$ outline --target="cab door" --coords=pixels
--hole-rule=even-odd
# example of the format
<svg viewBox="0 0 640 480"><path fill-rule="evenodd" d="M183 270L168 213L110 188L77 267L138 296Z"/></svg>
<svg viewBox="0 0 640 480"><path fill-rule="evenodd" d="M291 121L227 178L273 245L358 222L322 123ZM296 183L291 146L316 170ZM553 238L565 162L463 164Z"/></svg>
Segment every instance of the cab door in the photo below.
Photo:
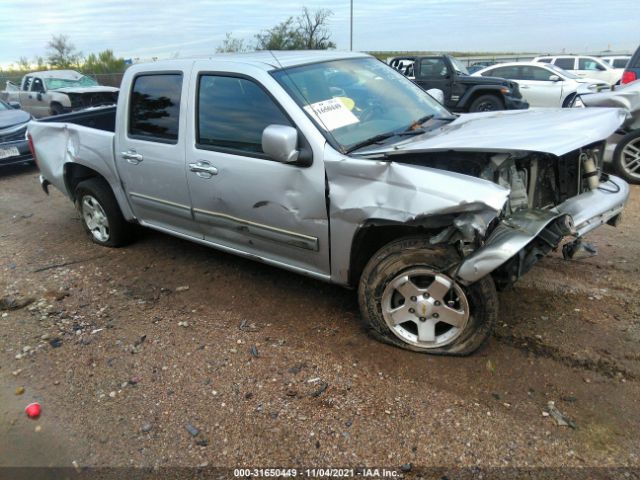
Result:
<svg viewBox="0 0 640 480"><path fill-rule="evenodd" d="M563 79L542 67L524 65L518 67L518 77L517 81L521 92L523 96L532 107L562 107L561 102L563 86ZM555 81L551 79L554 75L559 79Z"/></svg>
<svg viewBox="0 0 640 480"><path fill-rule="evenodd" d="M136 217L142 224L171 232L202 238L192 217L190 200L185 171L185 152L187 111L186 100L191 62L176 62L176 70L147 70L134 75L128 95L122 92L121 97L127 104L119 104L115 148L116 165L130 203Z"/></svg>
<svg viewBox="0 0 640 480"><path fill-rule="evenodd" d="M329 274L328 216L325 189L325 174L322 156L325 140L316 132L322 143L307 136L279 102L286 101L304 123L309 120L268 73L248 67L245 73L218 71L214 72L202 71L192 79L195 119L187 146L187 175L194 215L206 240L237 253L242 253L299 271L322 276ZM263 152L261 142L263 130L273 124L290 126L298 129L299 147L307 150L308 162L288 164L274 161ZM279 101L271 94L272 90L279 90L282 96Z"/></svg>
<svg viewBox="0 0 640 480"><path fill-rule="evenodd" d="M457 104L459 98L452 98L452 89L453 75L451 70L445 61L443 57L421 57L414 63L415 75L415 82L425 90L434 89L440 89L444 94L445 102L445 106L451 107Z"/></svg>

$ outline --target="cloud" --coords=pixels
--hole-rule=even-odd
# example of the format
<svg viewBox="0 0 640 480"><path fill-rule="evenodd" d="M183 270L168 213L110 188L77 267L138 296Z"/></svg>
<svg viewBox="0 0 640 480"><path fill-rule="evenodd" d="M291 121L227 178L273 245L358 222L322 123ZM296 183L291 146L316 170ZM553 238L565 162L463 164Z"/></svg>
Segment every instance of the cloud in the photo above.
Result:
<svg viewBox="0 0 640 480"><path fill-rule="evenodd" d="M1 0L0 7L2 26L0 33L0 64L8 64L22 57L46 56L46 44L53 34L65 34L85 54L111 48L119 56L143 58L212 54L228 32L251 41L256 33L300 12L304 4L311 8L331 8L335 14L329 21L333 38L341 49L349 48L349 0L324 0L267 2L255 0L188 0L169 2L142 0L104 0L100 1L68 0L57 2L46 0ZM354 0L354 48L361 50L450 50L473 51L528 51L533 52L602 50L607 48L633 50L640 42L639 24L640 3L626 0L610 0L606 3L581 0L407 0L401 2L386 0Z"/></svg>

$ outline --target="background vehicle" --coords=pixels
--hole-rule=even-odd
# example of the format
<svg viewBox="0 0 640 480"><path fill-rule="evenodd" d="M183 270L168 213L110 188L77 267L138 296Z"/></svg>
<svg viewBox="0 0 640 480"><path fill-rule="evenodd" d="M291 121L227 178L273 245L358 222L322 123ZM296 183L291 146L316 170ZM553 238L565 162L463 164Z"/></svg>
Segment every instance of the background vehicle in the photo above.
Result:
<svg viewBox="0 0 640 480"><path fill-rule="evenodd" d="M617 56L613 56L599 57L601 60L611 66L612 68L617 69L624 70L627 64L631 57L630 55L619 55Z"/></svg>
<svg viewBox="0 0 640 480"><path fill-rule="evenodd" d="M528 108L527 102L522 99L517 83L500 78L476 77L470 76L464 66L460 62L450 55L432 55L417 57L394 57L388 64L402 73L426 90L433 89L438 89L443 92L445 100L444 105L449 109L456 112L471 112L520 109Z"/></svg>
<svg viewBox="0 0 640 480"><path fill-rule="evenodd" d="M622 84L630 83L637 80L640 80L640 46L638 48L632 57L627 64L623 73L621 80Z"/></svg>
<svg viewBox="0 0 640 480"><path fill-rule="evenodd" d="M549 63L557 66L562 69L573 73L581 77L586 77L605 81L610 85L618 84L622 76L622 71L614 68L600 59L595 57L585 56L559 55L561 56L540 56L533 59L534 62Z"/></svg>
<svg viewBox="0 0 640 480"><path fill-rule="evenodd" d="M32 160L32 158L26 137L27 124L32 118L30 114L19 109L19 105L15 104L8 104L0 99L0 166L22 163Z"/></svg>
<svg viewBox="0 0 640 480"><path fill-rule="evenodd" d="M500 77L516 81L524 99L533 107L568 107L576 94L594 92L601 88L610 88L605 81L579 77L550 64L531 62L518 62L501 64L483 69L473 74L473 76L481 76Z"/></svg>
<svg viewBox="0 0 640 480"><path fill-rule="evenodd" d="M467 67L468 74L472 74L482 69L498 64L500 62L492 61L483 61L479 62L476 62Z"/></svg>
<svg viewBox="0 0 640 480"><path fill-rule="evenodd" d="M640 80L631 83L622 85L613 91L581 96L576 100L577 106L592 107L602 107L621 108L629 112L629 119L608 139L604 157L605 162L611 162L616 173L630 183L640 183Z"/></svg>
<svg viewBox="0 0 640 480"><path fill-rule="evenodd" d="M117 102L118 89L113 87L100 86L96 81L89 77L72 70L56 70L52 71L35 72L24 76L19 87L7 81L7 90L1 93L5 100L18 102L24 110L30 113L37 118L65 113L91 107L107 105L113 105Z"/></svg>
<svg viewBox="0 0 640 480"><path fill-rule="evenodd" d="M601 189L596 175L582 176L581 172L595 173L604 141L625 119L618 109L579 109L501 112L454 116L410 80L367 54L328 52L267 52L198 60L177 60L132 66L125 73L117 107L55 117L28 125L45 190L50 183L74 200L90 239L103 246L121 246L130 239L129 221L320 279L357 288L361 311L368 329L375 337L410 350L441 354L469 354L483 344L497 318L497 287L510 285L568 236L578 243L582 235L619 215L628 195L628 185L620 179L604 179Z"/></svg>

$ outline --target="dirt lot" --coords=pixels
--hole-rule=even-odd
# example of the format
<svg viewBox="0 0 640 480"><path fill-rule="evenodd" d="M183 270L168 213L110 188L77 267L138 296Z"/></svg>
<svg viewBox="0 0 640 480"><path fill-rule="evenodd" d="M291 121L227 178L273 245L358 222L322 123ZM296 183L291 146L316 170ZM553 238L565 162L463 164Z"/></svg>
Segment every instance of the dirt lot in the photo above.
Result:
<svg viewBox="0 0 640 480"><path fill-rule="evenodd" d="M143 231L135 243L124 249L104 249L87 240L71 203L55 190L49 198L40 191L35 168L20 167L0 171L0 295L31 302L22 308L0 311L0 465L161 466L291 467L368 466L418 469L431 466L530 467L640 466L640 394L640 189L635 188L621 227L604 227L589 237L600 248L598 257L567 263L557 253L546 259L510 291L501 293L500 325L486 348L470 358L440 358L406 352L377 342L362 332L355 293L151 231ZM576 428L558 426L553 416L545 416L549 400L575 423ZM29 420L22 410L31 401L40 401L44 412L38 421Z"/></svg>

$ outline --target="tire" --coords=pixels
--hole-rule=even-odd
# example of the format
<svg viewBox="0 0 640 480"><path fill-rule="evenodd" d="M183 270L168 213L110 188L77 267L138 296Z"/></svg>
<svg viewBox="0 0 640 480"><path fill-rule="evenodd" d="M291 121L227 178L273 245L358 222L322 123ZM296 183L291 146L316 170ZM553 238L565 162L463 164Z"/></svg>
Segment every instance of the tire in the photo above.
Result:
<svg viewBox="0 0 640 480"><path fill-rule="evenodd" d="M119 247L128 244L132 238L132 231L131 226L124 218L113 193L106 181L100 178L91 178L79 183L75 190L75 203L85 230L92 241L100 245L110 247Z"/></svg>
<svg viewBox="0 0 640 480"><path fill-rule="evenodd" d="M469 112L484 112L491 111L504 110L505 108L503 101L495 95L491 94L485 94L478 97L472 102L469 108Z"/></svg>
<svg viewBox="0 0 640 480"><path fill-rule="evenodd" d="M572 106L573 102L576 97L577 94L575 93L571 93L571 94L567 96L563 102L562 107L563 108L572 108Z"/></svg>
<svg viewBox="0 0 640 480"><path fill-rule="evenodd" d="M50 106L50 112L52 116L60 115L64 113L64 108L58 103L52 103Z"/></svg>
<svg viewBox="0 0 640 480"><path fill-rule="evenodd" d="M623 136L619 141L614 151L613 158L613 166L617 174L629 183L640 184L640 129L631 132Z"/></svg>
<svg viewBox="0 0 640 480"><path fill-rule="evenodd" d="M358 297L361 314L368 332L377 339L404 349L431 354L464 356L472 353L481 347L490 336L498 315L498 300L495 285L489 275L467 287L457 284L445 273L459 261L459 254L451 247L432 246L426 237L406 237L388 244L375 253L366 265L359 282ZM422 332L433 334L433 340L421 340ZM415 286L420 288L416 296L410 296ZM454 318L458 326L454 327L448 318ZM404 318L412 318L407 321L400 321ZM399 323L393 326L397 317Z"/></svg>

